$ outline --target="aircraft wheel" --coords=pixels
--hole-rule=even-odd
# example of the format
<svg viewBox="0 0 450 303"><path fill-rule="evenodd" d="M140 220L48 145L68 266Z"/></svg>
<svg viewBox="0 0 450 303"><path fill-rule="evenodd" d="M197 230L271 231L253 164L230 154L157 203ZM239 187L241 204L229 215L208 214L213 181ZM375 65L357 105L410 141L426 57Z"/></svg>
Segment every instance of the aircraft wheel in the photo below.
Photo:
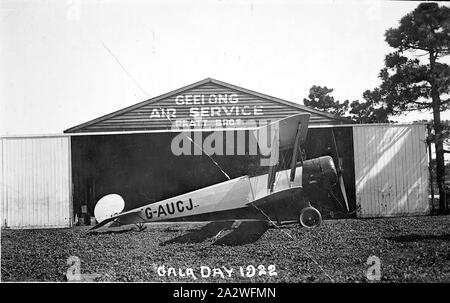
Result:
<svg viewBox="0 0 450 303"><path fill-rule="evenodd" d="M304 227L310 228L321 225L322 219L320 212L315 208L311 206L304 208L301 211L299 218L300 224Z"/></svg>

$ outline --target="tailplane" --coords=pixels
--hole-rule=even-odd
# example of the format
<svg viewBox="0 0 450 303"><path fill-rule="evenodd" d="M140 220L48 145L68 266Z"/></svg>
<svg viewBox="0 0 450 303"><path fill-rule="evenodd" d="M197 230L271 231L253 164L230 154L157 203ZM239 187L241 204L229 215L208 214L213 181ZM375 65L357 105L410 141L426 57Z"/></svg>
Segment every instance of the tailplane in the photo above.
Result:
<svg viewBox="0 0 450 303"><path fill-rule="evenodd" d="M121 213L125 206L125 201L120 195L116 194L108 194L100 199L95 206L94 215L98 223L101 223L106 220L109 219L115 215Z"/></svg>

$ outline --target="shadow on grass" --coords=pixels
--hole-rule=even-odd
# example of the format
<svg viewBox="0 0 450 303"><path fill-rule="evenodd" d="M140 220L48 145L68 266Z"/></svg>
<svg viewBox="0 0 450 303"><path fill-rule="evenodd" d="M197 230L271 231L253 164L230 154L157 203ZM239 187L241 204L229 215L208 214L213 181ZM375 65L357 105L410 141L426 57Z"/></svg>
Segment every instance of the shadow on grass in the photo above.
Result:
<svg viewBox="0 0 450 303"><path fill-rule="evenodd" d="M135 228L133 227L129 228L123 229L125 228L117 229L111 228L105 231L90 230L87 234L88 235L96 236L98 235L115 234L119 234L128 232L135 231Z"/></svg>
<svg viewBox="0 0 450 303"><path fill-rule="evenodd" d="M225 229L231 228L233 221L222 221L220 222L212 222L207 224L199 229L191 229L188 233L167 241L159 244L162 246L169 244L176 243L198 243L215 236L220 232Z"/></svg>
<svg viewBox="0 0 450 303"><path fill-rule="evenodd" d="M235 246L249 244L253 243L260 239L262 235L266 232L269 227L268 222L264 221L241 221L236 228L229 233L214 242L214 245L220 245Z"/></svg>
<svg viewBox="0 0 450 303"><path fill-rule="evenodd" d="M433 240L450 241L450 234L434 235L424 235L414 234L410 234L408 235L392 236L386 237L384 238L397 242L412 242L429 240Z"/></svg>

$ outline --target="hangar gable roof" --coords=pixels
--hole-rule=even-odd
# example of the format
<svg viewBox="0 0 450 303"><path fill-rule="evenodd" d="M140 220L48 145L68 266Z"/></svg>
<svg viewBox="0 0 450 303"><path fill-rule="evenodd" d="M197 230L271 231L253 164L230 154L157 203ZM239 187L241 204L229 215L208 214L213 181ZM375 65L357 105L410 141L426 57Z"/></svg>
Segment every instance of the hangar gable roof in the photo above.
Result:
<svg viewBox="0 0 450 303"><path fill-rule="evenodd" d="M184 126L189 123L193 127L218 127L217 123L234 123L235 127L251 126L242 122L258 120L274 120L298 113L311 113L310 124L321 125L339 124L348 123L348 120L336 117L328 113L323 112L295 103L253 91L210 78L203 80L170 92L111 113L65 130L64 133L150 130L167 130L172 129L175 123ZM197 123L200 117L203 124Z"/></svg>

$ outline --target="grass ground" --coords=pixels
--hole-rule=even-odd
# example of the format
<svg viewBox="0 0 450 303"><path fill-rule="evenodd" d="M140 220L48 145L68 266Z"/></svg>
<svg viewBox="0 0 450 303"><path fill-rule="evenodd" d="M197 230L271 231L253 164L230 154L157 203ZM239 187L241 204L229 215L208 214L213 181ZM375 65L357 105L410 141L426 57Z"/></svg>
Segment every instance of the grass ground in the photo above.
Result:
<svg viewBox="0 0 450 303"><path fill-rule="evenodd" d="M1 230L1 281L65 281L67 271L73 263L67 262L70 256L79 257L81 274L95 274L95 281L136 281L221 282L364 282L368 281L366 273L371 264L366 264L369 256L377 256L380 261L381 282L450 282L450 216L423 217L406 217L402 218L327 220L318 228L306 229L295 226L269 229L254 243L237 246L224 246L212 245L212 239L198 243L175 243L162 245L167 241L200 228L203 224L160 224L150 225L142 233L135 230L111 233L93 234L88 233L88 227L79 227L68 229L31 230ZM160 276L155 265L175 268L176 272L171 271ZM179 269L186 275L186 268L191 268L194 275L179 277ZM269 275L269 265L275 265L276 276ZM222 266L228 269L233 268L234 272L229 277ZM206 266L211 269L209 277L202 277L202 265L205 276L208 272ZM256 274L250 278L252 271L250 265L256 266ZM212 268L221 268L224 278L216 269L214 278ZM244 277L240 272L239 267L243 267Z"/></svg>

